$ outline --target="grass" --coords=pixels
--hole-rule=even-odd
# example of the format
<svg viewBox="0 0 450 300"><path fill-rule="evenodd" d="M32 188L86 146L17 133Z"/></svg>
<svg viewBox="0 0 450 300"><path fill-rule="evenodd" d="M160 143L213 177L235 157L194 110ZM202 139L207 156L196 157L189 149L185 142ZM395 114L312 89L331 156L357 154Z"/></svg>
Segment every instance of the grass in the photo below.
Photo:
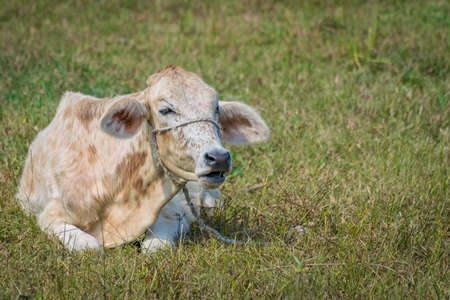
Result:
<svg viewBox="0 0 450 300"><path fill-rule="evenodd" d="M199 3L184 1L19 1L1 1L0 10L0 260L0 299L15 299L20 295L35 299L160 299L164 298L309 299L446 299L450 297L450 75L450 4L444 0L418 1L235 1L206 1ZM217 212L206 221L227 236L267 240L266 247L255 244L239 247L222 245L196 227L179 247L147 256L141 254L134 245L108 250L102 255L91 253L67 253L58 241L45 235L32 219L23 214L14 197L28 147L35 135L51 121L62 92L71 90L102 97L142 90L149 75L171 63L197 73L220 92L222 99L237 99L257 107L271 128L272 136L268 143L247 148L227 147L233 152L236 171L222 190L226 205L225 212Z"/></svg>

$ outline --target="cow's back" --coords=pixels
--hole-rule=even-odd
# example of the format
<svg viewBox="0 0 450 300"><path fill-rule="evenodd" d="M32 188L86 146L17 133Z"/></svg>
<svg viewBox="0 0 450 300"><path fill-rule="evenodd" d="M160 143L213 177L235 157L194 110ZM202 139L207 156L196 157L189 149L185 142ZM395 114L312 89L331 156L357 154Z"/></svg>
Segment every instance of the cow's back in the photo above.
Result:
<svg viewBox="0 0 450 300"><path fill-rule="evenodd" d="M130 150L130 141L114 138L101 131L100 125L100 118L113 102L76 93L67 92L62 98L54 118L46 128L40 132L31 145L17 196L26 212L30 213L39 214L51 200L65 199L60 200L73 219L74 225L85 226L99 218L97 214L104 202L112 198L117 186L114 176L116 166Z"/></svg>

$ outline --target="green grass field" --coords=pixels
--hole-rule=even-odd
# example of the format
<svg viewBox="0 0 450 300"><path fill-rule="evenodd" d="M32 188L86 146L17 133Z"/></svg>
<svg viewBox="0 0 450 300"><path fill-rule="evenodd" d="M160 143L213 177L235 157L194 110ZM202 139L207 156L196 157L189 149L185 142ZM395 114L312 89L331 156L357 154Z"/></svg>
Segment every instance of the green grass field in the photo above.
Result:
<svg viewBox="0 0 450 300"><path fill-rule="evenodd" d="M0 299L79 299L175 299L179 298L224 299L450 299L450 2L444 0L422 1L313 1L205 1L201 4L188 1L1 1L0 15ZM172 63L197 73L220 93L221 98L243 101L257 108L272 129L269 143L243 148L226 146L233 152L235 170L222 190L227 208L205 220L228 237L267 241L266 245L229 246L221 244L196 226L177 248L145 256L133 245L107 250L104 254L67 252L57 240L44 234L32 219L23 214L14 197L29 144L53 117L62 93L68 90L104 97L143 90L148 76Z"/></svg>

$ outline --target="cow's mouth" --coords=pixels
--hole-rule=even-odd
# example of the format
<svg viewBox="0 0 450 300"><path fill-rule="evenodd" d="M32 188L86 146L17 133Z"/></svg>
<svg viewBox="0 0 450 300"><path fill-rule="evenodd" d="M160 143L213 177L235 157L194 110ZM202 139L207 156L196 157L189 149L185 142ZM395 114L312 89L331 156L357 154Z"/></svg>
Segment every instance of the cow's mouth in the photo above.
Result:
<svg viewBox="0 0 450 300"><path fill-rule="evenodd" d="M211 182L222 183L224 182L226 177L225 178L224 172L220 171L215 171L217 172L212 172L203 176L204 177L208 180L213 181Z"/></svg>
<svg viewBox="0 0 450 300"><path fill-rule="evenodd" d="M198 182L203 186L207 188L215 188L219 187L222 183L224 183L226 178L225 173L226 172L220 171L214 171L199 177Z"/></svg>

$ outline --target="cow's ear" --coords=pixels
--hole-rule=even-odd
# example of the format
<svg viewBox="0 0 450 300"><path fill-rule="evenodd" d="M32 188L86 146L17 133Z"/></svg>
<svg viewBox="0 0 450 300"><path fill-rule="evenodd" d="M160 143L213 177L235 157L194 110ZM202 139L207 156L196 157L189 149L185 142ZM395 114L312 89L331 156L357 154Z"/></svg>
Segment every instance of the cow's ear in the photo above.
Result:
<svg viewBox="0 0 450 300"><path fill-rule="evenodd" d="M270 132L268 127L264 121L256 111L251 107L245 104L238 102L229 102L219 101L219 122L222 127L222 131L218 134L221 140L228 143L238 145L246 145L265 141L269 138Z"/></svg>
<svg viewBox="0 0 450 300"><path fill-rule="evenodd" d="M107 133L115 137L122 138L129 138L135 135L142 125L148 118L148 111L142 103L132 98L124 98L113 104L113 105L103 117L101 123L101 128Z"/></svg>

